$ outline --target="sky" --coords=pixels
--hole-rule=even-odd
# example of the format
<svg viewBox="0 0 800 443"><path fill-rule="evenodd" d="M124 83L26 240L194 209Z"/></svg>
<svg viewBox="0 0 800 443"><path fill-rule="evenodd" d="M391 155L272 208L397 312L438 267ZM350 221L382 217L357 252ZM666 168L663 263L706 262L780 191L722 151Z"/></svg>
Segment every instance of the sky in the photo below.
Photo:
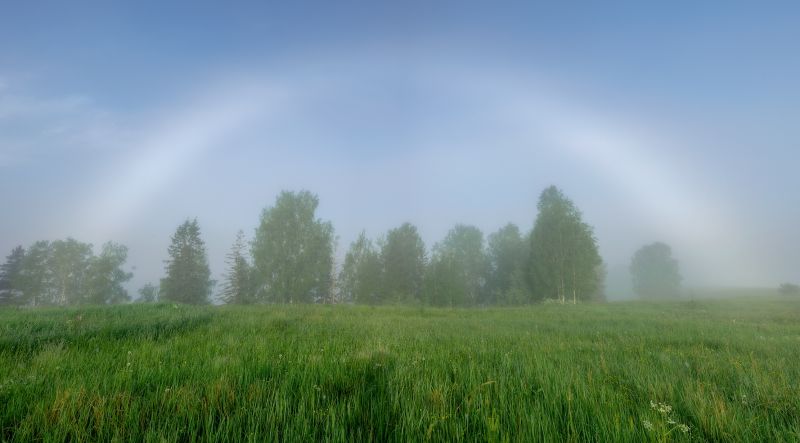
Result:
<svg viewBox="0 0 800 443"><path fill-rule="evenodd" d="M408 220L417 225L429 249L456 223L474 224L487 235L509 222L532 229L539 192L551 184L559 186L592 225L609 272L609 298L626 296L630 257L640 246L660 240L671 245L689 286L776 286L783 281L800 281L800 25L798 3L672 2L384 2L27 2L4 3L0 24L0 252L39 240L72 237L98 246L110 240L129 246L130 291L162 277L170 237L182 220L197 217L206 244L213 275L221 280L226 256L240 228L251 239L261 212L283 190L309 189L320 197L319 217L334 223L339 258L362 229L373 239Z"/></svg>

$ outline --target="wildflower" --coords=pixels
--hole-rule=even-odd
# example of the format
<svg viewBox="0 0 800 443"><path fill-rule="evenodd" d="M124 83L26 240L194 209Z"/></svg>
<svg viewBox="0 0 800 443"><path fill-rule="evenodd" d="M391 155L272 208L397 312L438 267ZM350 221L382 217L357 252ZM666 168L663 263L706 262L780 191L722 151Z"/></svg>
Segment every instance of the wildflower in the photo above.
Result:
<svg viewBox="0 0 800 443"><path fill-rule="evenodd" d="M678 427L683 433L688 433L690 429L690 428L688 425L684 424L679 424Z"/></svg>
<svg viewBox="0 0 800 443"><path fill-rule="evenodd" d="M650 403L651 408L655 410L664 415L669 415L672 411L672 407L669 405L664 403L656 402L655 402L651 400Z"/></svg>
<svg viewBox="0 0 800 443"><path fill-rule="evenodd" d="M668 424L672 425L676 424L676 421L671 417L670 416L667 420Z"/></svg>
<svg viewBox="0 0 800 443"><path fill-rule="evenodd" d="M651 422L647 420L645 420L642 422L644 427L648 430L652 430L653 428L653 426Z"/></svg>

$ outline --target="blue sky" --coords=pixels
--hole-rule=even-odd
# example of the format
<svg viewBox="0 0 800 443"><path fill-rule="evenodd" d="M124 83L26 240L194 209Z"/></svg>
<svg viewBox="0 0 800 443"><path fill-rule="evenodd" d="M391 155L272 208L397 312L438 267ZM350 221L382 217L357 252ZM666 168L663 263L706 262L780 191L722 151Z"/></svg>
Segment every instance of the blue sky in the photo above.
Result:
<svg viewBox="0 0 800 443"><path fill-rule="evenodd" d="M657 239L671 243L691 285L771 285L800 278L800 176L797 172L800 143L800 7L790 3L736 5L709 2L554 4L479 2L252 2L19 2L4 5L0 20L0 203L4 208L0 249L70 235L97 245L111 239L128 245L136 276L132 287L160 279L170 234L183 219L197 216L205 234L213 273L224 272L224 257L239 228L251 235L263 207L271 204L280 189L309 189L321 197L320 216L335 223L341 255L362 228L373 238L407 220L418 224L430 248L455 222L473 223L488 233L511 221L528 230L534 221L537 193L552 183L572 197L594 228L613 279L620 279L634 250Z"/></svg>

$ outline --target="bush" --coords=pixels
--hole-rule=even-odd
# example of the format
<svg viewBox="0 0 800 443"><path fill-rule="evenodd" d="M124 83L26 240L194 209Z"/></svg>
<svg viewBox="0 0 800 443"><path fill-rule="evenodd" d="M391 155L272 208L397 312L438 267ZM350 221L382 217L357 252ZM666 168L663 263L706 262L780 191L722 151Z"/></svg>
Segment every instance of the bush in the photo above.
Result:
<svg viewBox="0 0 800 443"><path fill-rule="evenodd" d="M795 284L791 283L783 283L779 288L779 292L783 295L800 295L800 285Z"/></svg>

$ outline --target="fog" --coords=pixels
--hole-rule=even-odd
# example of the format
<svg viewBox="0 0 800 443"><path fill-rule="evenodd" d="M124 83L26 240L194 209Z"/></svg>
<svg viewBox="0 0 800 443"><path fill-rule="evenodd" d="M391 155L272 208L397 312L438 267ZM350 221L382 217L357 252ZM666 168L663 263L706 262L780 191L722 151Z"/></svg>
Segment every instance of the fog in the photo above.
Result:
<svg viewBox="0 0 800 443"><path fill-rule="evenodd" d="M800 281L800 177L797 173L799 128L791 116L800 98L797 31L782 19L762 28L775 17L733 14L725 22L669 19L633 41L639 30L616 29L612 16L561 40L562 31L546 26L533 32L514 19L507 25L514 37L503 34L501 24L469 32L478 16L441 17L444 29L429 28L429 18L380 11L377 23L392 23L388 29L361 30L359 18L337 18L317 30L257 29L250 37L189 40L203 25L196 16L174 30L168 21L152 25L161 33L176 32L163 46L149 38L135 38L146 30L141 17L127 21L119 36L100 24L79 30L74 16L18 49L9 48L25 36L21 25L6 27L8 15L0 23L0 158L0 252L38 240L71 237L98 245L112 239L129 247L130 291L162 277L170 236L184 219L198 217L214 278L221 279L225 256L240 228L251 238L262 209L272 204L279 191L308 189L320 197L319 217L334 223L339 260L362 229L373 238L407 221L417 225L429 249L456 223L474 224L487 235L510 221L527 231L533 226L539 192L553 183L575 202L594 231L608 271L608 297L623 298L630 293L627 270L632 254L643 244L661 241L671 245L688 286L775 286L784 281ZM39 30L47 20L29 11L18 11L20 20ZM256 19L235 15L217 24L222 32ZM63 53L33 51L47 45L62 45ZM493 17L513 17L514 11L498 11ZM105 67L102 56L123 66ZM416 31L407 36L399 22ZM739 25L751 33L731 33Z"/></svg>

